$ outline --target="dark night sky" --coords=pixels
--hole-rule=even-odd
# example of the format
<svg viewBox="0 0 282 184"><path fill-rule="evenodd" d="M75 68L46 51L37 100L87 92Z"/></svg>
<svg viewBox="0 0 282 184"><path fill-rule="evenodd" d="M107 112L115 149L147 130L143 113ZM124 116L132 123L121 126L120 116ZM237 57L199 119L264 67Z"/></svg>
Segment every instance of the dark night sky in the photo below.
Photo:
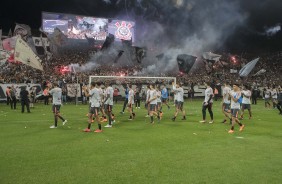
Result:
<svg viewBox="0 0 282 184"><path fill-rule="evenodd" d="M111 0L111 3L106 3L102 0L17 0L19 1L11 0L4 1L1 2L0 13L0 26L4 32L8 32L9 28L14 26L15 22L31 25L32 29L38 29L41 24L41 11L69 13L101 17L114 17L121 14L121 12L125 12L125 8L127 5L127 11L136 10L136 14L143 14L142 10L136 8L136 2L140 2L140 0ZM256 49L271 50L282 50L282 31L280 31L272 37L258 34L264 32L265 28L277 25L278 24L282 24L282 0L237 0L240 3L241 10L248 16L244 26L238 27L234 34L231 35L227 40L225 44L226 48L237 50L252 50ZM160 11L159 14L162 14L161 9L157 7L162 2L169 4L177 0L142 0L145 6L151 3ZM194 0L193 2L196 4L201 1L202 4L204 0ZM227 2L236 0L226 0ZM150 18L156 20L154 16ZM210 0L214 2L218 0Z"/></svg>

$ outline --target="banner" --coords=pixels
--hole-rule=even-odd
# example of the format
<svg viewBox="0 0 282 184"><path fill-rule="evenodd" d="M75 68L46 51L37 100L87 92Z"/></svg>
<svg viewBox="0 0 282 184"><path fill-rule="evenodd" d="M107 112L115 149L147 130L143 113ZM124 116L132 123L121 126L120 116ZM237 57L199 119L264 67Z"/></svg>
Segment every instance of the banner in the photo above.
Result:
<svg viewBox="0 0 282 184"><path fill-rule="evenodd" d="M13 85L16 90L16 98L19 99L20 97L20 92L22 87L26 87L26 88L29 93L31 92L33 88L36 88L36 92L39 93L43 92L42 91L41 86L41 84L31 84L19 83L21 84L0 84L0 101L6 101L6 89L9 85L11 87Z"/></svg>
<svg viewBox="0 0 282 184"><path fill-rule="evenodd" d="M39 37L32 37L34 44L36 47L45 47L43 46L47 47L51 46L49 45L49 41L48 38L42 37L43 38Z"/></svg>
<svg viewBox="0 0 282 184"><path fill-rule="evenodd" d="M22 38L18 36L16 43L15 52L14 56L15 60L21 62L26 65L28 65L32 67L40 70L43 71L43 67L41 63L41 59L35 54L29 46Z"/></svg>
<svg viewBox="0 0 282 184"><path fill-rule="evenodd" d="M259 60L259 58L257 58L251 61L242 68L239 72L240 77L247 77L249 74L253 69Z"/></svg>
<svg viewBox="0 0 282 184"><path fill-rule="evenodd" d="M80 97L81 97L81 91L80 84L67 84L67 96L72 97L77 97L75 96Z"/></svg>
<svg viewBox="0 0 282 184"><path fill-rule="evenodd" d="M10 51L15 49L15 46L17 37L15 36L16 37L7 38L2 41L3 49L6 50Z"/></svg>

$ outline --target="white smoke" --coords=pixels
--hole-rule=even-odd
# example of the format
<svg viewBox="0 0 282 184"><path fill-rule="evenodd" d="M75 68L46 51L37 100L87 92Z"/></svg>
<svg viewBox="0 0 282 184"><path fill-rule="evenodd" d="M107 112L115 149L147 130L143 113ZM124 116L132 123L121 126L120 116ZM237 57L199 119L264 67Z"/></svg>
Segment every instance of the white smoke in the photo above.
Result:
<svg viewBox="0 0 282 184"><path fill-rule="evenodd" d="M145 69L140 72L144 74L154 72L155 75L170 71L177 72L178 68L176 59L178 54L186 54L196 56L200 56L203 52L212 51L223 45L225 40L231 35L232 35L237 28L245 23L246 15L240 8L240 4L237 2L233 2L221 0L213 1L175 1L175 5L168 1L156 0L156 2L143 7L141 0L137 3L139 8L144 12L144 16L136 15L131 11L125 15L134 18L136 23L135 32L135 45L139 47L143 47L147 48L147 55L142 61L142 65ZM130 56L130 51L124 53L122 57L118 60L118 64L127 66L136 65ZM156 56L162 54L164 55L163 59L157 59ZM97 58L92 58L90 62L97 62ZM108 60L100 63L113 63ZM115 57L113 53L111 57ZM117 51L117 48L112 49Z"/></svg>
<svg viewBox="0 0 282 184"><path fill-rule="evenodd" d="M148 48L154 47L154 52L142 61L148 65L147 71L151 71L148 69L153 63L157 66L155 72L155 73L159 73L178 70L176 59L178 54L186 54L195 56L199 56L204 52L213 50L220 47L229 36L234 32L236 28L244 23L246 19L245 13L241 12L239 4L230 2L220 1L214 2L199 2L199 4L192 2L197 5L198 8L194 11L190 11L192 8L184 9L178 9L184 12L176 12L178 18L173 19L174 23L163 25L162 23L145 21L143 24L143 29L138 29L141 33L136 35L143 35L137 39L137 43ZM164 53L164 59L159 61L155 59L155 56L160 54ZM165 11L168 15L171 11L171 7L166 6ZM186 25L185 22L190 22L191 26ZM178 2L184 6L181 1ZM191 4L187 3L187 7Z"/></svg>
<svg viewBox="0 0 282 184"><path fill-rule="evenodd" d="M69 68L74 68L72 69L76 72L85 72L90 71L94 68L99 67L100 65L94 62L90 62L86 63L87 64L81 66L78 64L71 64L70 63Z"/></svg>
<svg viewBox="0 0 282 184"><path fill-rule="evenodd" d="M281 27L279 23L278 25L268 28L265 29L265 35L270 36L272 36L279 32L281 29Z"/></svg>

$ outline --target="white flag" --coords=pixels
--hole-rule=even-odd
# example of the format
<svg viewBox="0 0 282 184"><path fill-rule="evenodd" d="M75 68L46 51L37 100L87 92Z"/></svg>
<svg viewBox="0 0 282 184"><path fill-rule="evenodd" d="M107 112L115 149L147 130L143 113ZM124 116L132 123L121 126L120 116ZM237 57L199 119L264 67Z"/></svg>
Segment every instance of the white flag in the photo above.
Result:
<svg viewBox="0 0 282 184"><path fill-rule="evenodd" d="M244 77L248 76L251 71L252 71L259 59L260 58L257 58L251 61L242 68L239 72L240 77Z"/></svg>
<svg viewBox="0 0 282 184"><path fill-rule="evenodd" d="M204 52L202 56L203 56L204 59L218 61L220 59L221 55L215 54L211 52Z"/></svg>
<svg viewBox="0 0 282 184"><path fill-rule="evenodd" d="M24 63L22 64L28 65L32 67L43 71L43 67L41 63L41 59L36 55L25 41L19 36L18 37L16 43L15 52L14 57L16 62L17 61Z"/></svg>
<svg viewBox="0 0 282 184"><path fill-rule="evenodd" d="M252 76L257 76L262 74L266 72L266 70L264 69L262 69L259 71L254 75Z"/></svg>
<svg viewBox="0 0 282 184"><path fill-rule="evenodd" d="M19 35L21 35L23 37L30 36L31 34L31 30L30 26L23 24L19 24L17 22L14 30L14 36Z"/></svg>

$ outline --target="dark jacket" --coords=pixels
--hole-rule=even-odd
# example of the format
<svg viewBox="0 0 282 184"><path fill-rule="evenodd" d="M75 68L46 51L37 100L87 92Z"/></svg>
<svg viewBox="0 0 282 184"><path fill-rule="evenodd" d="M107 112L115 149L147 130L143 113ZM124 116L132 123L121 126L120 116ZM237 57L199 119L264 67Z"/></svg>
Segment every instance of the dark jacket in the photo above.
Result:
<svg viewBox="0 0 282 184"><path fill-rule="evenodd" d="M29 93L26 89L22 89L20 93L21 101L27 101L30 99L28 97Z"/></svg>

